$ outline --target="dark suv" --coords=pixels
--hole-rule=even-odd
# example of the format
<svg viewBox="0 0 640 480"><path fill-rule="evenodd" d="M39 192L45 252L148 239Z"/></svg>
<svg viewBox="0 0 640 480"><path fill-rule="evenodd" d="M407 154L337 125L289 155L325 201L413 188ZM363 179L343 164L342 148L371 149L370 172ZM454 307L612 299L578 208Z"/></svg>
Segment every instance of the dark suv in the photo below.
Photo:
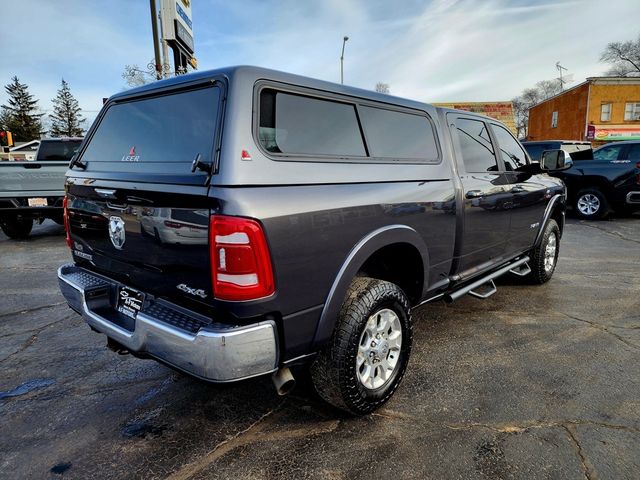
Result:
<svg viewBox="0 0 640 480"><path fill-rule="evenodd" d="M151 358L210 382L230 382L270 373L280 394L294 386L290 367L308 364L317 392L333 405L356 414L368 413L390 398L403 377L412 345L412 308L434 299L454 300L467 293L483 299L497 291L493 279L509 272L539 284L548 281L554 272L564 224L565 200L563 183L540 170L565 168L562 151L547 151L540 164L532 164L520 144L502 124L489 118L260 68L238 67L181 76L114 95L105 105L67 175L66 236L75 262L59 268L60 287L68 302L97 331L106 334L111 349Z"/></svg>

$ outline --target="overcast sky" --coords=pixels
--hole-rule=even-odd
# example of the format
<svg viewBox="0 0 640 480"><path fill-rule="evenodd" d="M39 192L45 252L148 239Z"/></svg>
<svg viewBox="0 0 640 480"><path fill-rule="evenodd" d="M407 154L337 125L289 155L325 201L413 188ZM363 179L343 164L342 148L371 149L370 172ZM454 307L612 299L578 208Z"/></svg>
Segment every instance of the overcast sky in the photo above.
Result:
<svg viewBox="0 0 640 480"><path fill-rule="evenodd" d="M430 102L508 100L537 81L556 77L555 62L560 61L578 84L589 76L601 75L608 67L597 60L607 42L637 38L640 33L640 0L577 1L475 0L327 0L321 1L281 0L192 0L195 48L200 70L239 64L258 65L339 82L342 36L349 35L345 55L345 83L372 90L378 80L389 84L394 95ZM148 0L22 0L10 2L2 8L0 82L5 85L14 74L27 84L47 111L63 76L89 117L93 119L104 98L127 87L121 76L125 64L147 65L153 56ZM4 103L7 94L1 90L0 102Z"/></svg>

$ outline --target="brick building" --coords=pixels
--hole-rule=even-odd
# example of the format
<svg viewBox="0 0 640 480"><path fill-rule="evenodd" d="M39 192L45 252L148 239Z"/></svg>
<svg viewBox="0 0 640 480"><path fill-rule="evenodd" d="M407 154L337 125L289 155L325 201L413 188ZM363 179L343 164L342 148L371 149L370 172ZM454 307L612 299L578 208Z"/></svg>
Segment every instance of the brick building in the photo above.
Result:
<svg viewBox="0 0 640 480"><path fill-rule="evenodd" d="M500 121L508 127L515 136L517 134L516 130L514 112L512 102L508 101L502 101L500 102L466 102L444 103L434 103L433 105L442 107L468 111L485 115Z"/></svg>
<svg viewBox="0 0 640 480"><path fill-rule="evenodd" d="M536 105L529 110L528 140L591 140L597 143L619 140L640 139L640 77L590 77L584 82Z"/></svg>

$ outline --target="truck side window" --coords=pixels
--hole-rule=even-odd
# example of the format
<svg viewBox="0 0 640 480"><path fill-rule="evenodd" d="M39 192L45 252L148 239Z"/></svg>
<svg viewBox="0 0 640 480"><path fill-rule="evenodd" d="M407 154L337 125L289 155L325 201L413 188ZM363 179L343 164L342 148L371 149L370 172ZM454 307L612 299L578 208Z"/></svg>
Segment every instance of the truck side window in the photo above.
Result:
<svg viewBox="0 0 640 480"><path fill-rule="evenodd" d="M527 158L524 150L517 141L506 128L496 124L492 124L492 127L497 139L499 145L501 157L507 171L516 171L527 165Z"/></svg>
<svg viewBox="0 0 640 480"><path fill-rule="evenodd" d="M459 140L463 162L468 173L494 172L498 171L498 167L493 146L490 139L486 124L481 121L457 118L456 123L456 128Z"/></svg>
<svg viewBox="0 0 640 480"><path fill-rule="evenodd" d="M366 106L361 106L359 110L363 127L364 128L372 157L403 159L415 159L430 162L437 162L439 156L432 124L426 116Z"/></svg>
<svg viewBox="0 0 640 480"><path fill-rule="evenodd" d="M616 160L620 159L621 151L625 145L612 145L595 150L593 156L595 160L602 160L609 161Z"/></svg>
<svg viewBox="0 0 640 480"><path fill-rule="evenodd" d="M347 156L366 157L364 143L358 122L355 105L265 89L260 94L260 119L258 137L261 145L268 151L274 153L312 155L323 155L343 157Z"/></svg>
<svg viewBox="0 0 640 480"><path fill-rule="evenodd" d="M632 160L640 160L640 143L636 143L638 144L633 144L629 146L627 153L627 159Z"/></svg>

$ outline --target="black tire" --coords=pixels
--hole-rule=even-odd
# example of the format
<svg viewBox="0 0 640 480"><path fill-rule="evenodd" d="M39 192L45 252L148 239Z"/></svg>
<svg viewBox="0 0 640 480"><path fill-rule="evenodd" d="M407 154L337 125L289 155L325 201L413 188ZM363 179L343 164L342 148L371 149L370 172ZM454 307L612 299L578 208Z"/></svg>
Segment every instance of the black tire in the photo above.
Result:
<svg viewBox="0 0 640 480"><path fill-rule="evenodd" d="M0 220L0 227L5 234L10 238L18 240L29 238L28 237L33 227L33 220L30 218L25 218L19 217L17 218L5 218Z"/></svg>
<svg viewBox="0 0 640 480"><path fill-rule="evenodd" d="M348 291L330 342L319 354L310 369L313 384L320 397L333 406L356 415L363 415L372 412L390 399L402 380L410 355L412 340L412 328L409 302L404 292L395 284L381 280L365 277L357 277L352 283ZM358 377L358 368L356 364L360 342L370 317L384 309L389 309L397 316L401 329L401 343L397 361L390 375L379 388L366 388ZM393 357L388 349L383 347L386 352L385 362Z"/></svg>
<svg viewBox="0 0 640 480"><path fill-rule="evenodd" d="M527 276L534 284L542 284L548 282L552 277L556 267L560 243L560 231L557 222L551 218L547 223L541 240L539 245L532 250L530 256L530 263L531 273ZM555 251L553 257L553 262L550 268L546 268L547 250L552 237L555 237Z"/></svg>
<svg viewBox="0 0 640 480"><path fill-rule="evenodd" d="M610 207L605 195L598 188L588 188L579 191L574 200L573 207L576 215L581 219L594 220L604 219L610 212Z"/></svg>

